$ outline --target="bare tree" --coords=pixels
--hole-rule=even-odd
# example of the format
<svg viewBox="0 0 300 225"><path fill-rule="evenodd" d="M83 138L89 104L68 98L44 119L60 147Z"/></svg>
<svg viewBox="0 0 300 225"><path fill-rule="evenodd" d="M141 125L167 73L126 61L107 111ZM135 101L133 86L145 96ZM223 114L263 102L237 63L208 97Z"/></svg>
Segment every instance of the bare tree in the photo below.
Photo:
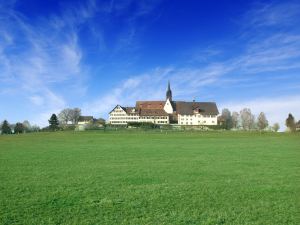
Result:
<svg viewBox="0 0 300 225"><path fill-rule="evenodd" d="M252 114L250 109L249 108L245 108L241 110L240 113L241 120L242 126L244 130L249 130L254 128L255 122L255 118L253 114Z"/></svg>
<svg viewBox="0 0 300 225"><path fill-rule="evenodd" d="M63 124L67 124L71 119L72 113L72 109L68 108L64 109L58 114L58 116L59 122Z"/></svg>
<svg viewBox="0 0 300 225"><path fill-rule="evenodd" d="M58 115L59 120L61 124L68 124L68 122L71 122L73 124L77 124L78 122L78 120L81 115L81 109L77 108L72 109L70 108L65 108L67 109L63 109Z"/></svg>
<svg viewBox="0 0 300 225"><path fill-rule="evenodd" d="M31 128L30 122L27 120L25 120L22 124L25 132L30 132Z"/></svg>
<svg viewBox="0 0 300 225"><path fill-rule="evenodd" d="M73 124L77 124L80 116L81 116L81 109L77 108L73 108L75 109L72 109L71 116L71 120Z"/></svg>
<svg viewBox="0 0 300 225"><path fill-rule="evenodd" d="M232 127L234 128L238 128L239 117L239 113L237 112L232 112L232 117L231 115L232 123Z"/></svg>
<svg viewBox="0 0 300 225"><path fill-rule="evenodd" d="M264 112L261 112L258 117L257 121L257 125L259 129L260 130L264 130L268 125L268 120L267 120L265 115Z"/></svg>
<svg viewBox="0 0 300 225"><path fill-rule="evenodd" d="M275 123L272 128L274 128L272 129L276 132L278 132L279 128L280 130L280 125L277 123Z"/></svg>

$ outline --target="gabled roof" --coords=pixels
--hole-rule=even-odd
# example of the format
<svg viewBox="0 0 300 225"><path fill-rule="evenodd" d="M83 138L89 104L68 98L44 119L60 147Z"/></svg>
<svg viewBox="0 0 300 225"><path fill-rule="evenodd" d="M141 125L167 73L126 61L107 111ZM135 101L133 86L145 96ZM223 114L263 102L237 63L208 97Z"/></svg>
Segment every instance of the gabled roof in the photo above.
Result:
<svg viewBox="0 0 300 225"><path fill-rule="evenodd" d="M83 121L89 121L93 120L93 116L80 116L78 120L78 121L82 122Z"/></svg>
<svg viewBox="0 0 300 225"><path fill-rule="evenodd" d="M119 105L116 105L109 113L109 114L113 111L118 107L122 108L126 113L126 109L123 107Z"/></svg>
<svg viewBox="0 0 300 225"><path fill-rule="evenodd" d="M176 112L177 114L186 115L192 115L194 114L194 110L198 110L199 113L203 115L218 115L219 113L218 109L215 102L190 102L176 101L175 104L176 108Z"/></svg>

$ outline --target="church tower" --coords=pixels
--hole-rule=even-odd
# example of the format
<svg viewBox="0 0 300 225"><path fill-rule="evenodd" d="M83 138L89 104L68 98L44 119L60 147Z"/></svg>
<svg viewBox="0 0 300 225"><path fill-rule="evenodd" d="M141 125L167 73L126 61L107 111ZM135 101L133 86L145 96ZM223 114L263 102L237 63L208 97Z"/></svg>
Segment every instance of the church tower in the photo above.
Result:
<svg viewBox="0 0 300 225"><path fill-rule="evenodd" d="M172 101L172 92L170 88L170 81L168 81L168 88L166 94L166 100L170 99L168 100L171 101Z"/></svg>
<svg viewBox="0 0 300 225"><path fill-rule="evenodd" d="M174 111L172 104L172 92L170 88L170 83L168 80L168 88L166 94L166 102L164 106L165 113L166 111L168 114L172 114Z"/></svg>

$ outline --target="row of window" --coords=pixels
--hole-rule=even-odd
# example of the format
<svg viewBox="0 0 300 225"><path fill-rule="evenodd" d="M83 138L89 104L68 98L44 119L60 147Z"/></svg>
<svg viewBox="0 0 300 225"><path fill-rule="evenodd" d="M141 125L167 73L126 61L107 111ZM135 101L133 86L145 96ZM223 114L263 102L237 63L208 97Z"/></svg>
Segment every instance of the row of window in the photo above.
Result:
<svg viewBox="0 0 300 225"><path fill-rule="evenodd" d="M111 124L127 124L128 121L110 121ZM159 121L155 121L156 124L168 124L168 121L161 121L157 120ZM142 122L146 122L144 121L139 121Z"/></svg>
<svg viewBox="0 0 300 225"><path fill-rule="evenodd" d="M137 120L140 118L136 117L110 117L110 120Z"/></svg>
<svg viewBox="0 0 300 225"><path fill-rule="evenodd" d="M168 121L164 121L156 120L155 123L158 124L168 124ZM138 122L149 122L147 120L143 120L145 121L141 120Z"/></svg>
<svg viewBox="0 0 300 225"><path fill-rule="evenodd" d="M132 117L125 117L123 116L115 117L111 115L110 118L110 120L127 120L125 119L129 120L144 119L166 119L167 121L168 117L166 116L161 117L157 116L144 116L140 117L136 116Z"/></svg>
<svg viewBox="0 0 300 225"><path fill-rule="evenodd" d="M114 124L127 124L127 122L125 121L112 121L109 123Z"/></svg>
<svg viewBox="0 0 300 225"><path fill-rule="evenodd" d="M122 109L115 109L114 112L124 112L124 110Z"/></svg>
<svg viewBox="0 0 300 225"><path fill-rule="evenodd" d="M193 125L193 122L190 122L190 124L187 120L186 122L181 122L182 126L183 125L185 124L186 125ZM199 122L198 120L198 125L203 124L206 124L206 121L202 121L202 124L200 120ZM210 121L213 123L215 123L215 121Z"/></svg>
<svg viewBox="0 0 300 225"><path fill-rule="evenodd" d="M161 117L157 116L143 116L139 118L144 119L168 119L168 117L166 116Z"/></svg>
<svg viewBox="0 0 300 225"><path fill-rule="evenodd" d="M121 113L111 113L110 116L127 116L127 114L123 112Z"/></svg>
<svg viewBox="0 0 300 225"><path fill-rule="evenodd" d="M182 117L186 117L184 118L189 117L201 117L210 118L214 118L217 116L213 115L203 115L200 114L196 115L179 115Z"/></svg>

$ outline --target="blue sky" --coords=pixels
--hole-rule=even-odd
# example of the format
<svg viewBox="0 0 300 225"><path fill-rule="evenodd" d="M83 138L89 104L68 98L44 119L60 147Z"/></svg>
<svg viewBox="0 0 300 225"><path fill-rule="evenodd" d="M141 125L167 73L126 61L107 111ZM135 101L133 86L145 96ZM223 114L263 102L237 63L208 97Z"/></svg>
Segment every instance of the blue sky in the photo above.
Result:
<svg viewBox="0 0 300 225"><path fill-rule="evenodd" d="M278 122L283 125L289 111L299 120L300 112L300 1L242 1L192 0L188 1L170 0L77 1L33 0L0 0L0 120L6 119L10 122L27 120L42 126L46 125L51 113L56 113L66 107L81 107L83 114L107 118L107 112L117 104L126 105L134 105L136 100L157 100L164 99L168 79L170 79L174 100L216 101L220 109L226 107L233 111L238 111L244 107L250 107L255 114L264 111L271 123Z"/></svg>

